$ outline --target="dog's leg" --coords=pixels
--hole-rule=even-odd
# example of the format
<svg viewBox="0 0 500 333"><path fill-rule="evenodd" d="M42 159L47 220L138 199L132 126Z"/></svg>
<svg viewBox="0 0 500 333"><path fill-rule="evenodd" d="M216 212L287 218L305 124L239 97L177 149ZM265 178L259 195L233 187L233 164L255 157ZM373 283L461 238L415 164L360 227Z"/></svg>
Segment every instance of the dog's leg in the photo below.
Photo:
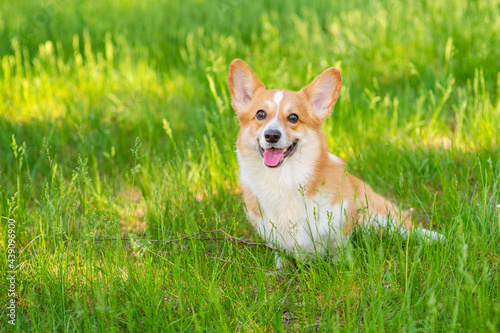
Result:
<svg viewBox="0 0 500 333"><path fill-rule="evenodd" d="M280 251L276 251L275 249L275 264L276 270L279 270L283 268L283 259Z"/></svg>
<svg viewBox="0 0 500 333"><path fill-rule="evenodd" d="M394 219L390 218L376 218L375 225L382 227L388 230L391 235L396 233L405 238L409 235L414 235L422 240L429 242L440 241L444 241L445 237L441 234L437 232L422 228L413 226L406 227L394 222Z"/></svg>
<svg viewBox="0 0 500 333"><path fill-rule="evenodd" d="M416 227L414 227L410 229L404 228L399 228L399 232L403 237L407 237L409 233L415 235L423 240L430 242L437 241L444 241L445 237L441 234L437 232L430 230L422 228Z"/></svg>
<svg viewBox="0 0 500 333"><path fill-rule="evenodd" d="M350 235L345 235L347 236L343 236L334 243L329 247L330 253L330 262L335 265L346 262L346 260L352 262L352 247L353 246L349 245L350 241Z"/></svg>

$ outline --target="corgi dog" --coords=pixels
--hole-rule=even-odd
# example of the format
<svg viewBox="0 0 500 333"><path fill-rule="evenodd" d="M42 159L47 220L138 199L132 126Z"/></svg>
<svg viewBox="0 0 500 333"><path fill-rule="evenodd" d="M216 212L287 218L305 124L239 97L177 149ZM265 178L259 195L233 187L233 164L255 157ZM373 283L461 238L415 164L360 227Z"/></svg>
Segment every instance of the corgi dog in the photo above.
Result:
<svg viewBox="0 0 500 333"><path fill-rule="evenodd" d="M373 191L371 187L356 177L347 173L344 161L336 156L328 153L326 138L322 130L322 124L332 111L341 91L341 74L337 68L328 68L308 85L297 92L285 90L267 90L244 60L236 59L229 66L228 81L232 105L237 115L240 127L237 142L237 156L240 172L239 177L244 201L247 208L247 215L259 234L271 247L294 255L299 259L315 254L335 253L338 248L344 244L355 227L363 225L394 228L405 236L411 226L410 215L405 211L400 211L397 206ZM420 228L422 234L433 239L440 238L440 234ZM276 269L282 268L281 254L276 252Z"/></svg>

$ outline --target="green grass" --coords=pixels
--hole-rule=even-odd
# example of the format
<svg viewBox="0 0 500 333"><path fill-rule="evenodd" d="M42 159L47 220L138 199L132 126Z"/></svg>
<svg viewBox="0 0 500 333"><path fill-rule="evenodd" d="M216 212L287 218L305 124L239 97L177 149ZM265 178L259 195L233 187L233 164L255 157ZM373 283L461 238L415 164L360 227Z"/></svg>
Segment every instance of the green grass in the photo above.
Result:
<svg viewBox="0 0 500 333"><path fill-rule="evenodd" d="M338 331L500 331L500 221L494 207L500 202L500 4L496 1L371 1L255 1L143 1L1 0L0 5L0 290L2 309L7 307L7 218L16 219L17 263L17 326L11 326L2 314L1 331ZM323 260L301 263L284 278L272 274L274 253L265 247L228 239L221 230L192 237L182 236L220 229L247 242L261 242L246 218L244 205L239 195L235 149L237 122L229 101L226 76L230 61L237 57L245 59L269 88L300 89L327 67L337 66L343 74L343 88L334 112L324 125L331 153L347 159L349 171L371 184L378 192L415 211L414 220L447 236L445 244L426 244L378 234L356 233L336 265Z"/></svg>

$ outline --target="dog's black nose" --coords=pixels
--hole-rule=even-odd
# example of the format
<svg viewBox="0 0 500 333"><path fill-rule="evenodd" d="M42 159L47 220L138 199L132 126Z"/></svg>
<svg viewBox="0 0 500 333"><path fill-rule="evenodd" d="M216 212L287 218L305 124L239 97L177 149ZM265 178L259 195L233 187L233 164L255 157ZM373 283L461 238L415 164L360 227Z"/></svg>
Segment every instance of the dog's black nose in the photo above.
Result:
<svg viewBox="0 0 500 333"><path fill-rule="evenodd" d="M278 142L281 136L281 135L280 131L273 129L268 129L264 134L265 138L268 143L274 143Z"/></svg>

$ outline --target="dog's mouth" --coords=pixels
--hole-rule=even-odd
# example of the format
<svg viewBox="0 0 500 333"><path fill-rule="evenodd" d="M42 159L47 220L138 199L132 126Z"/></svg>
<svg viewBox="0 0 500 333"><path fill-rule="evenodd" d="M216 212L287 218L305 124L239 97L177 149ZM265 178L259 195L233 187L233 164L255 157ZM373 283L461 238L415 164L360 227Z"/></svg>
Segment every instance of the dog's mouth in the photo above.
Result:
<svg viewBox="0 0 500 333"><path fill-rule="evenodd" d="M273 168L280 166L283 163L284 159L290 156L295 152L297 147L298 139L296 139L287 149L279 148L275 148L273 147L265 149L261 147L259 142L258 148L259 146L259 151L264 160L264 164L268 167Z"/></svg>

